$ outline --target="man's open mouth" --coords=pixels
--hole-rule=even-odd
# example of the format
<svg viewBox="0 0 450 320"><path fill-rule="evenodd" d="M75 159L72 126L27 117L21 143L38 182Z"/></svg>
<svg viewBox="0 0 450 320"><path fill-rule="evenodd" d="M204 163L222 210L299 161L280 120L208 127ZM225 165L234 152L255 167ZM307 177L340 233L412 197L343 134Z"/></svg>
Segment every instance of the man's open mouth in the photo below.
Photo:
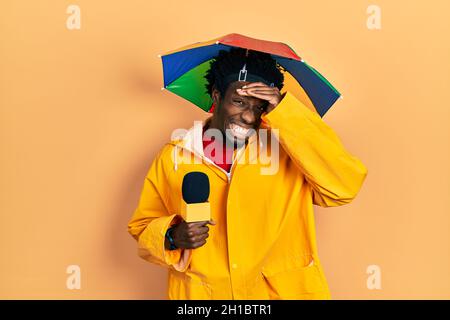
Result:
<svg viewBox="0 0 450 320"><path fill-rule="evenodd" d="M243 127L238 125L234 123L232 123L229 125L229 129L233 136L239 139L243 139L247 137L249 133L252 128Z"/></svg>

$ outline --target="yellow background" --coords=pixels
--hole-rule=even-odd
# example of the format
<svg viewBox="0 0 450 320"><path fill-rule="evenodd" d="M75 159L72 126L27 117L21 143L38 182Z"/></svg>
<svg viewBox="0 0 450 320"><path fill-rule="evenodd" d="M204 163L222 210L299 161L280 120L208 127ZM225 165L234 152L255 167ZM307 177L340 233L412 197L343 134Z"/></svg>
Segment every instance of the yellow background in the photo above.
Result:
<svg viewBox="0 0 450 320"><path fill-rule="evenodd" d="M319 70L343 95L323 119L333 127L349 150L369 167L369 175L357 199L349 205L336 208L316 208L319 250L334 299L450 298L450 182L449 113L450 83L449 1L226 1L109 1L3 0L0 4L0 271L0 298L117 299L121 298L160 299L165 298L166 270L138 259L135 241L126 233L126 225L137 203L144 177L155 154L169 138L173 128L189 128L195 120L203 120L207 114L170 92L162 91L162 66L156 55L198 41L203 41L234 32L257 38L288 43L310 64ZM368 290L366 269L370 264L381 267L382 290ZM380 5L382 30L368 30L366 8L371 4ZM71 3L81 7L81 30L66 29L67 8ZM68 290L66 269L71 263L81 267L81 290Z"/></svg>

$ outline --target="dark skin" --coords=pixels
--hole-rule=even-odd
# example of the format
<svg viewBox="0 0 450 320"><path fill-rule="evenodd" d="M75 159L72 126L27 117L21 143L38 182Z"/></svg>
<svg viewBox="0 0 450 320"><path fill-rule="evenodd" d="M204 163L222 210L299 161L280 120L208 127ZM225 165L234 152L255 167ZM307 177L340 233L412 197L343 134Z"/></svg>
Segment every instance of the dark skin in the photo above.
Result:
<svg viewBox="0 0 450 320"><path fill-rule="evenodd" d="M225 136L225 130L228 129L230 124L233 123L245 128L256 129L260 126L262 114L272 111L278 105L282 98L282 96L278 88L269 86L261 82L249 82L238 81L230 83L222 100L220 92L213 88L212 95L213 100L217 107L211 119L210 128L214 128L219 129Z"/></svg>
<svg viewBox="0 0 450 320"><path fill-rule="evenodd" d="M219 91L214 88L212 92L212 97L217 107L216 107L211 120L209 128L219 129L226 137L225 131L231 123L238 125L245 128L258 129L261 123L261 116L265 113L269 113L279 104L283 97L277 87L271 87L261 82L249 82L238 81L230 83L223 98ZM173 233L172 233L175 245L179 248L192 249L198 248L206 244L206 240L209 236L209 229L208 225L214 225L217 223L212 220L189 223L183 221L175 226ZM165 243L166 250L170 247L168 240L166 238Z"/></svg>
<svg viewBox="0 0 450 320"><path fill-rule="evenodd" d="M207 221L195 222L188 223L183 221L175 226L173 233L172 233L175 245L179 248L190 249L194 249L203 246L206 242L206 240L209 236L209 229L208 224L214 225L217 223L212 220ZM170 248L170 244L167 238L165 240L165 248L168 249Z"/></svg>

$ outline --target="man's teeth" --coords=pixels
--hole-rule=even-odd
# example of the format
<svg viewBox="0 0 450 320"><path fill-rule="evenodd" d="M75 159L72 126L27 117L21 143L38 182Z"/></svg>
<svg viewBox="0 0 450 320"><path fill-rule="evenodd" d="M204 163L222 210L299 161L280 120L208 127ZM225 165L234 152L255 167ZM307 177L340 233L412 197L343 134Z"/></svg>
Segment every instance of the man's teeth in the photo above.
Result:
<svg viewBox="0 0 450 320"><path fill-rule="evenodd" d="M248 128L244 128L234 124L232 124L231 127L232 130L238 133L243 135L247 134L249 130Z"/></svg>

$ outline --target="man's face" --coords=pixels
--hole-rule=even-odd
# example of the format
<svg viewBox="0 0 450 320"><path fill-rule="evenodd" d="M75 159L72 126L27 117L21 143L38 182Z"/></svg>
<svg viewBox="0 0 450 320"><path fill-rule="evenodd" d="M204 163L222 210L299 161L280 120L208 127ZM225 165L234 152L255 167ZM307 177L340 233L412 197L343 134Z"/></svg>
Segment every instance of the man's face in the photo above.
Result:
<svg viewBox="0 0 450 320"><path fill-rule="evenodd" d="M236 81L229 84L225 97L221 97L219 91L215 89L213 90L212 95L216 108L213 115L212 126L222 131L228 140L237 142L238 144L242 144L254 131L249 129L258 129L261 122L261 116L264 112L268 101L254 97L240 95L235 89L239 88L251 82Z"/></svg>

